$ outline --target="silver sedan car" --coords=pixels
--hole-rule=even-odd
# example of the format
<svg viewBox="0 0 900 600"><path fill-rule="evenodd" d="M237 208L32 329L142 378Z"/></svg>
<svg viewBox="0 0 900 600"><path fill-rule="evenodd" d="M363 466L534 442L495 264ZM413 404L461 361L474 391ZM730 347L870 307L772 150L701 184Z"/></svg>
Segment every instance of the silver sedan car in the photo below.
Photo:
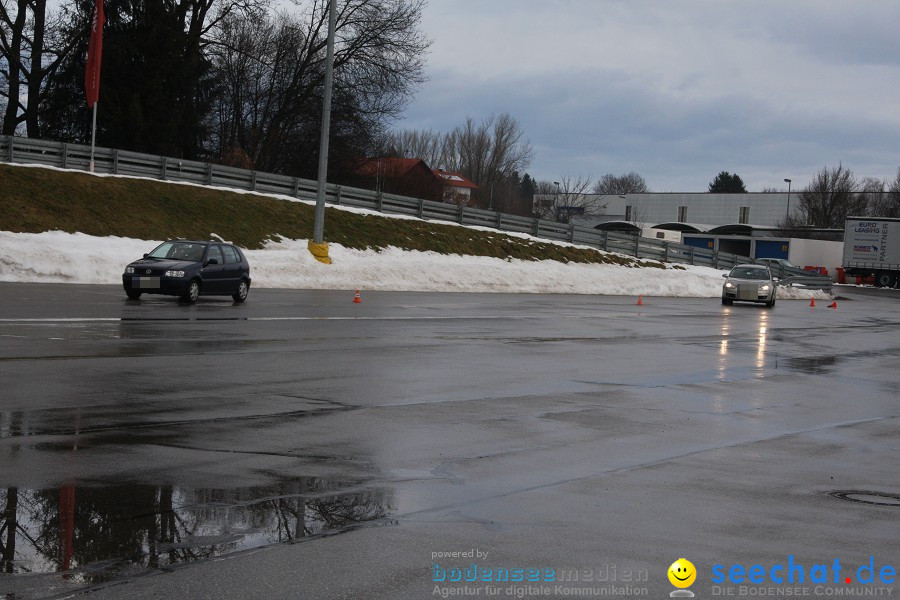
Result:
<svg viewBox="0 0 900 600"><path fill-rule="evenodd" d="M735 301L742 301L763 303L770 308L775 305L776 297L775 283L768 267L763 265L747 264L734 266L729 274L722 274L726 279L722 292L722 304L731 305Z"/></svg>

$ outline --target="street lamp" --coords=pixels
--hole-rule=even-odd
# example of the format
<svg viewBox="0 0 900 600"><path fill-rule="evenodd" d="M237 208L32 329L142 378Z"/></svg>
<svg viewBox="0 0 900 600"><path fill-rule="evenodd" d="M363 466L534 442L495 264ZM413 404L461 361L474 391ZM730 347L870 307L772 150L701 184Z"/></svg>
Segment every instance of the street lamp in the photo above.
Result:
<svg viewBox="0 0 900 600"><path fill-rule="evenodd" d="M328 246L324 241L324 218L328 160L333 78L334 48L336 21L336 0L329 0L328 11L328 32L327 37L322 122L320 133L320 149L317 186L317 197L314 215L314 226L313 239L308 241L308 249L318 261L327 264L331 264L331 260L328 254Z"/></svg>
<svg viewBox="0 0 900 600"><path fill-rule="evenodd" d="M554 204L554 213L558 221L559 213L559 207L558 202L560 187L560 183L555 181L553 182L556 186L556 194Z"/></svg>
<svg viewBox="0 0 900 600"><path fill-rule="evenodd" d="M791 183L792 179L786 178L785 177L784 182L788 183L788 194L787 198L786 217L786 225L789 218L790 196Z"/></svg>

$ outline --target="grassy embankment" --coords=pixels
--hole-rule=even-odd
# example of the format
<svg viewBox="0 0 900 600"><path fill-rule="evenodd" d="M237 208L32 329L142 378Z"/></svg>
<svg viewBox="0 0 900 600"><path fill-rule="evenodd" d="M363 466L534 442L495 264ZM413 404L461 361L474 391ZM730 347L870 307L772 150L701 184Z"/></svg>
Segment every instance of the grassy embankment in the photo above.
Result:
<svg viewBox="0 0 900 600"><path fill-rule="evenodd" d="M0 164L0 231L37 233L52 230L83 233L96 236L117 236L149 240L175 238L208 239L212 232L247 248L259 248L267 241L283 236L290 239L306 239L312 236L314 213L313 206L270 197L131 178L93 176L89 174L38 168L24 168ZM567 262L620 264L638 266L637 261L588 249L572 248L432 222L357 214L333 208L326 208L326 241L358 249L395 247L408 250L433 251L439 253Z"/></svg>

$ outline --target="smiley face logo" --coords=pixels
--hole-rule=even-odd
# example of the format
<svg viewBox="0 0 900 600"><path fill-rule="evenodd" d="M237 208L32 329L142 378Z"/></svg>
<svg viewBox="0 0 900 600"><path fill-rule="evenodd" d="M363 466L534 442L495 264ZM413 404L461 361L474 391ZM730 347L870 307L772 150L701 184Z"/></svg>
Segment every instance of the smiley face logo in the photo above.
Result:
<svg viewBox="0 0 900 600"><path fill-rule="evenodd" d="M695 580L697 572L693 564L685 558L679 558L669 567L668 576L670 583L677 588L687 588L691 586Z"/></svg>

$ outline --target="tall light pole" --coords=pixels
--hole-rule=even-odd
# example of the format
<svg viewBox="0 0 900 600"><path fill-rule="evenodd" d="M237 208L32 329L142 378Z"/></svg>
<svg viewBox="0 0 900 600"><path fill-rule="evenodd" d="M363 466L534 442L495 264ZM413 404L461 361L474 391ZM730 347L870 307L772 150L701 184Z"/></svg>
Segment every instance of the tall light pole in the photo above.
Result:
<svg viewBox="0 0 900 600"><path fill-rule="evenodd" d="M328 255L328 247L324 240L324 215L330 129L330 119L332 95L334 51L334 43L336 23L336 0L330 0L328 9L329 13L324 90L322 122L320 136L320 150L317 187L317 197L315 211L313 240L309 241L308 246L309 250L318 261L328 264L332 262Z"/></svg>
<svg viewBox="0 0 900 600"><path fill-rule="evenodd" d="M556 192L554 204L554 215L558 221L559 218L559 207L558 203L560 188L560 183L555 181L553 182L556 186Z"/></svg>
<svg viewBox="0 0 900 600"><path fill-rule="evenodd" d="M785 225L789 224L787 222L789 218L790 198L791 183L792 179L786 178L783 181L788 183L788 194L787 199L786 216L786 220Z"/></svg>

